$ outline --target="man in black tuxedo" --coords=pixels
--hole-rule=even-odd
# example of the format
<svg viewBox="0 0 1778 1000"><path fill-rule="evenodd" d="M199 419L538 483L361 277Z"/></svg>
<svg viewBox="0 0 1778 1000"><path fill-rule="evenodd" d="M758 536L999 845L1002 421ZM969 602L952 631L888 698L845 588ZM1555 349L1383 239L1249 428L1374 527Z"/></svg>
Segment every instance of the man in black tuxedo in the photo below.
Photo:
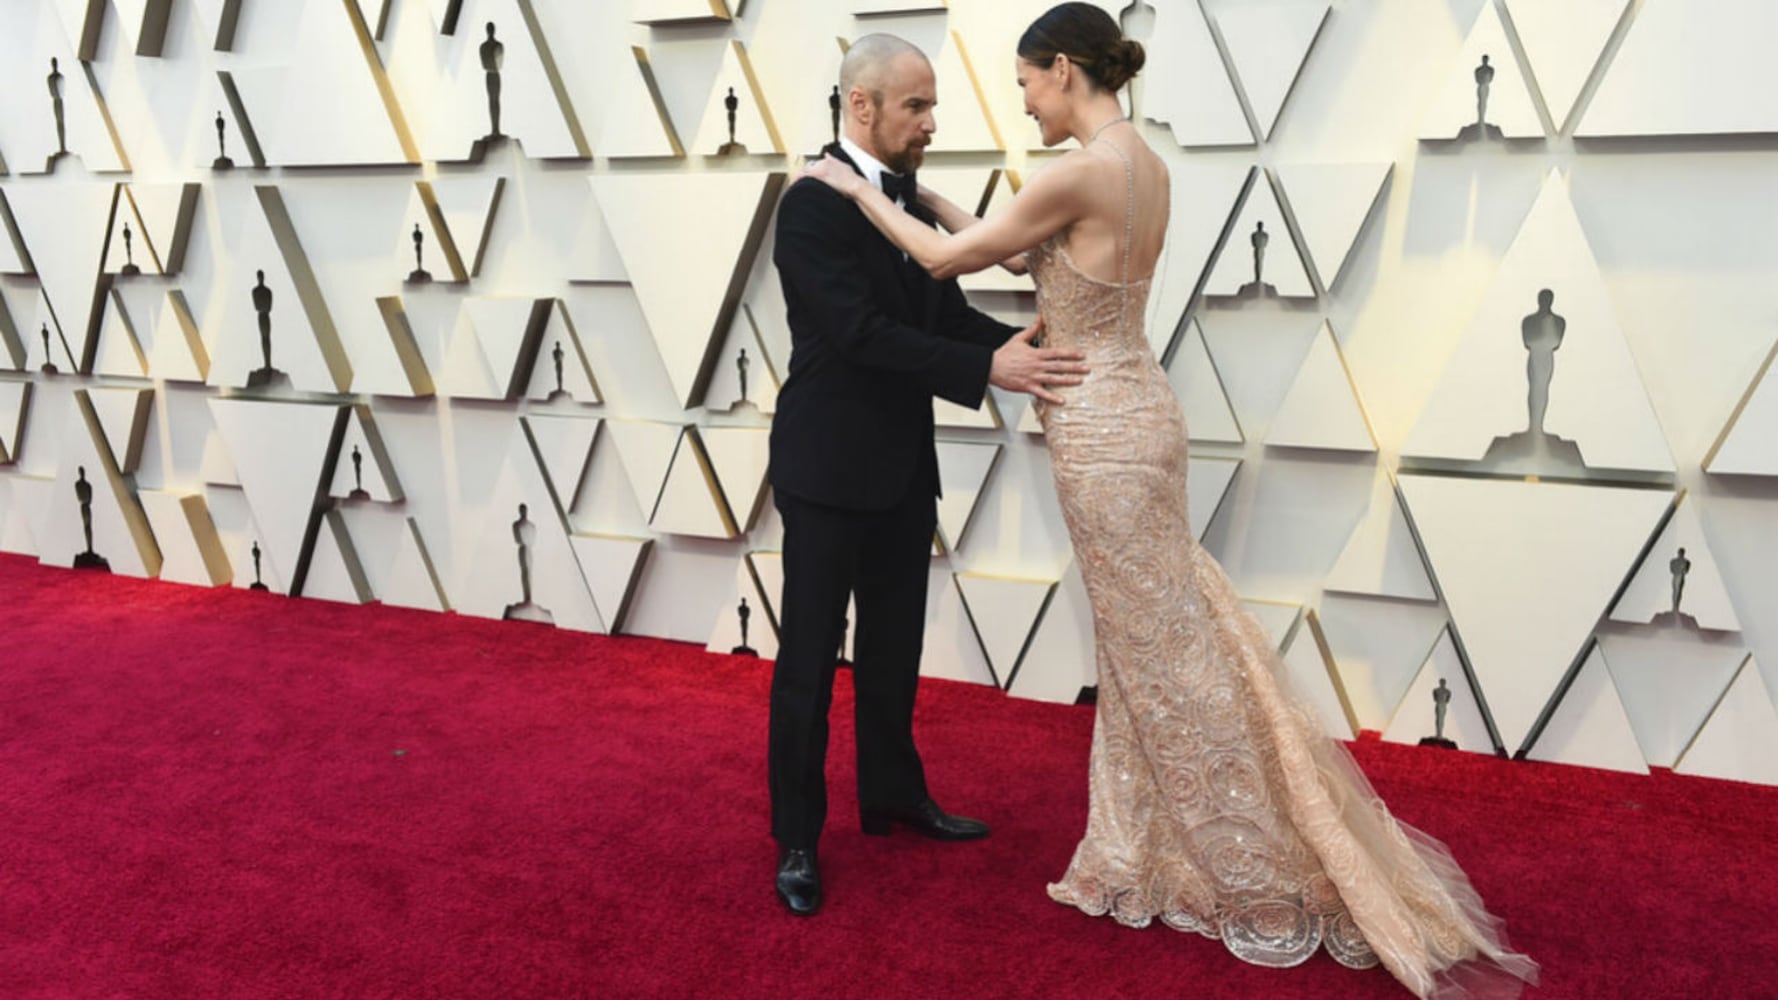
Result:
<svg viewBox="0 0 1778 1000"><path fill-rule="evenodd" d="M815 850L826 814L825 761L832 687L849 595L857 602L853 662L860 817L865 834L883 835L898 824L943 841L987 836L985 823L945 813L928 793L912 731L938 485L932 397L980 407L990 383L1015 392L1078 382L1080 354L1032 346L1039 324L1020 331L970 308L954 280L937 282L886 240L848 200L820 181L806 178L791 187L778 208L775 251L794 341L788 376L778 396L771 434L770 479L784 526L780 648L772 682L769 757L773 833L780 850L775 889L790 911L801 916L815 913L822 897ZM936 92L931 66L917 48L894 36L869 34L850 46L840 72L846 124L841 142L827 148L921 216L913 174L933 133Z"/></svg>

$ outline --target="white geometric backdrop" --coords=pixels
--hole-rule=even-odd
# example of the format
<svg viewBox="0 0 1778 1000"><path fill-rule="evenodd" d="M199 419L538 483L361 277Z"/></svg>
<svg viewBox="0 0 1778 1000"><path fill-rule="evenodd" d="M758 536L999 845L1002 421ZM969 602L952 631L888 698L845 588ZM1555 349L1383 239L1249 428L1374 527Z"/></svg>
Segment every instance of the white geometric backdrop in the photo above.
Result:
<svg viewBox="0 0 1778 1000"><path fill-rule="evenodd" d="M925 173L954 199L993 211L1047 161L1013 84L1013 43L1045 0L609 0L45 0L7 4L0 39L0 550L165 580L522 620L506 627L618 631L736 647L774 654L780 532L765 484L766 434L790 344L770 250L775 200L831 129L828 98L847 38L893 30L930 52L940 77L939 133ZM1173 172L1173 227L1152 300L1151 332L1193 428L1193 518L1336 735L1367 728L1407 743L1431 734L1438 679L1452 692L1444 732L1466 750L1639 771L1649 766L1778 784L1778 308L1778 65L1766 53L1778 20L1767 0L1154 0L1102 2L1147 44L1151 63L1133 90L1140 123ZM1065 702L1093 683L1090 618L1027 399L994 392L980 412L939 405L944 501L932 564L926 671ZM981 308L1023 323L1035 307L1026 285L986 275L964 285ZM501 139L491 139L489 60L497 65Z"/></svg>

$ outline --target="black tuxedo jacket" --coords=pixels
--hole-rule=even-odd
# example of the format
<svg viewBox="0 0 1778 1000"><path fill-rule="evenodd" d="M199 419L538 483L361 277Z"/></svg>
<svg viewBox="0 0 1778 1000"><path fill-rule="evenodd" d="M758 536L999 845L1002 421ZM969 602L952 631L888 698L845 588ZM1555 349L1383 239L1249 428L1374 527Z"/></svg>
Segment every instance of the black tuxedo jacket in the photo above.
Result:
<svg viewBox="0 0 1778 1000"><path fill-rule="evenodd" d="M852 510L884 510L899 502L916 481L938 486L932 399L937 396L971 408L980 407L987 390L993 351L1018 330L969 307L955 280L937 282L883 236L848 199L817 179L804 178L789 188L778 209L774 261L779 270L793 341L788 375L779 392L770 438L770 482L777 492L815 503ZM851 163L836 146L827 150Z"/></svg>

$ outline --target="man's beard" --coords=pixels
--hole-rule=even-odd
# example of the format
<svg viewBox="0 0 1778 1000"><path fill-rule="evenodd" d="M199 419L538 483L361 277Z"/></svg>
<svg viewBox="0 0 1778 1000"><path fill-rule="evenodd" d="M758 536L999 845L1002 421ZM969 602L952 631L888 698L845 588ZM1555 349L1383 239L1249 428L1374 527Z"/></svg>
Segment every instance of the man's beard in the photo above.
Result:
<svg viewBox="0 0 1778 1000"><path fill-rule="evenodd" d="M881 128L873 124L871 131L871 139L881 161L888 169L897 174L905 174L916 171L923 161L924 144L912 140L899 150L891 152L888 148Z"/></svg>

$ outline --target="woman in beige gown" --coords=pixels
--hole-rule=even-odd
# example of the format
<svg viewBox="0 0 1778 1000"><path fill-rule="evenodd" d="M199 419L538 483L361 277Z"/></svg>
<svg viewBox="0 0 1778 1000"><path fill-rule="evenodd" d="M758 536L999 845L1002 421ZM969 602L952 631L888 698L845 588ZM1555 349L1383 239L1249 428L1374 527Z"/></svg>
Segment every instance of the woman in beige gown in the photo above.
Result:
<svg viewBox="0 0 1778 1000"><path fill-rule="evenodd" d="M1353 969L1382 965L1417 996L1516 995L1538 967L1509 946L1462 872L1441 844L1394 819L1343 747L1326 736L1308 704L1291 691L1272 645L1192 531L1187 514L1187 437L1180 406L1141 329L1147 297L1168 221L1168 172L1123 113L1116 93L1142 65L1142 51L1094 4L1058 6L1033 23L1019 43L1018 75L1028 113L1038 120L1046 146L1072 137L1082 144L1035 175L1004 212L982 222L922 189L921 198L952 236L930 229L832 159L808 170L848 195L883 232L938 278L1001 264L1034 276L1046 346L1083 351L1089 373L1035 390L1058 495L1093 610L1099 682L1087 829L1064 876L1048 892L1059 902L1139 928L1153 921L1218 939L1242 961L1278 968L1300 964L1320 949Z"/></svg>

